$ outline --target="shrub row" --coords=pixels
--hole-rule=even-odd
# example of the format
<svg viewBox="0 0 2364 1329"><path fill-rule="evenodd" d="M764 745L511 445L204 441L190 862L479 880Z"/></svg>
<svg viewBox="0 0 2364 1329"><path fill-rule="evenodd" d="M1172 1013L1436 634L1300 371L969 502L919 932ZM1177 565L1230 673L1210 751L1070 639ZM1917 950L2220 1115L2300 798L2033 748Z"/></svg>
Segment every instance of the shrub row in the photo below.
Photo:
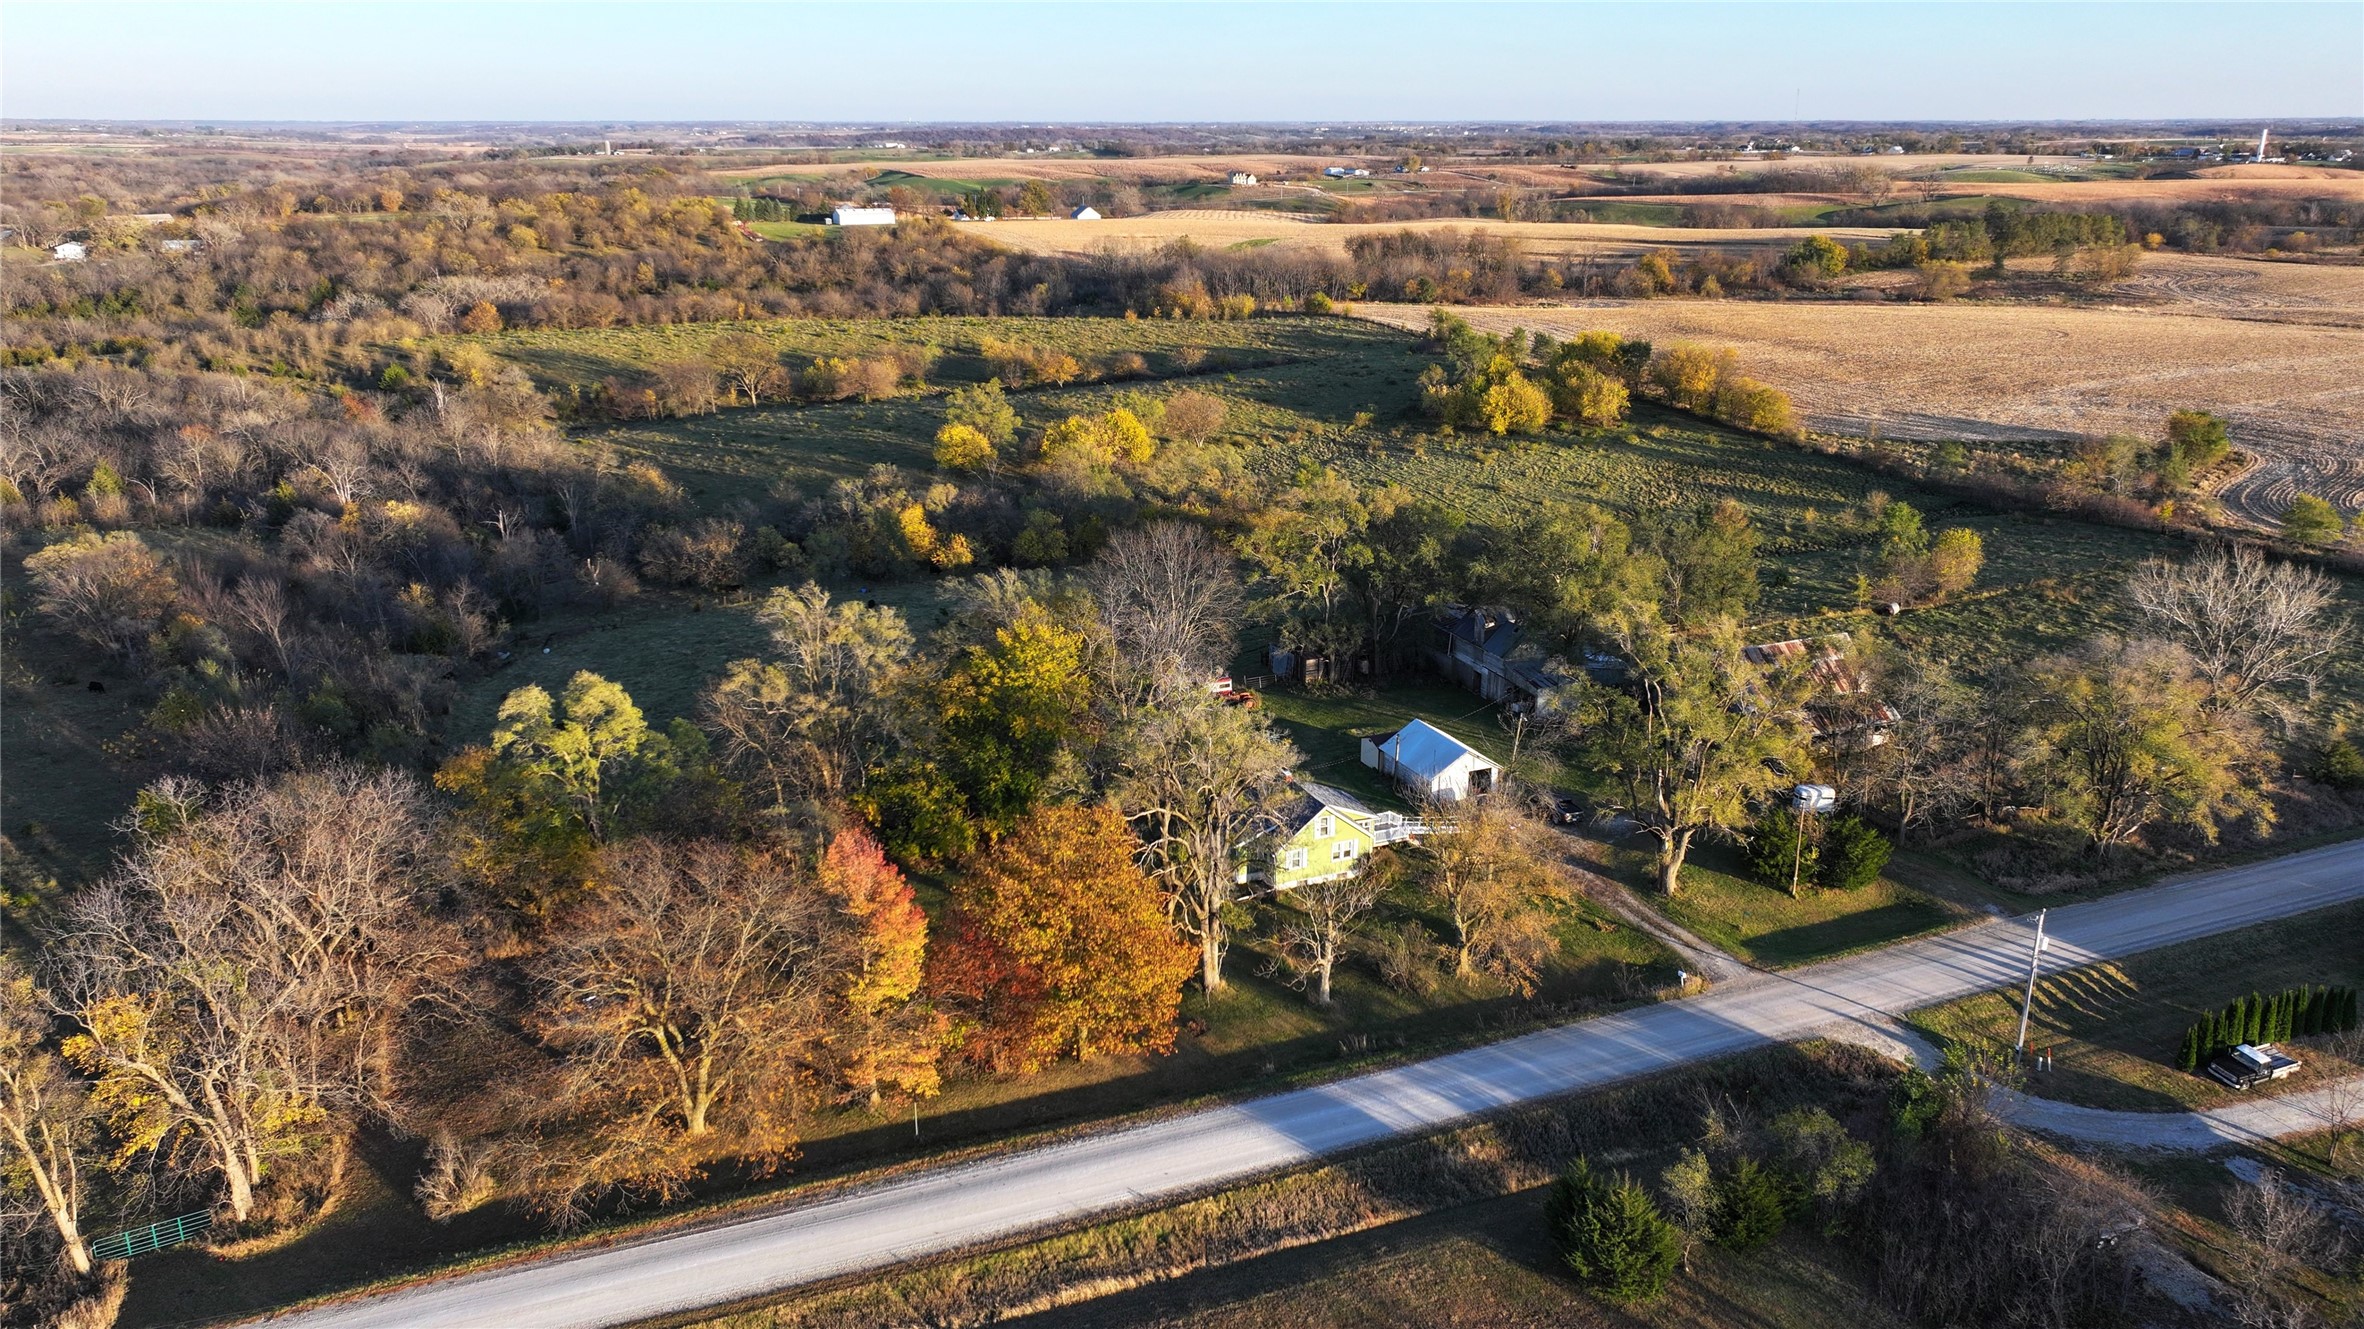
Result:
<svg viewBox="0 0 2364 1329"><path fill-rule="evenodd" d="M2350 987L2308 986L2288 989L2271 995L2249 994L2194 1023L2184 1034L2177 1064L2184 1070L2195 1071L2222 1052L2242 1043L2270 1043L2293 1037L2354 1029L2358 1022L2357 991Z"/></svg>

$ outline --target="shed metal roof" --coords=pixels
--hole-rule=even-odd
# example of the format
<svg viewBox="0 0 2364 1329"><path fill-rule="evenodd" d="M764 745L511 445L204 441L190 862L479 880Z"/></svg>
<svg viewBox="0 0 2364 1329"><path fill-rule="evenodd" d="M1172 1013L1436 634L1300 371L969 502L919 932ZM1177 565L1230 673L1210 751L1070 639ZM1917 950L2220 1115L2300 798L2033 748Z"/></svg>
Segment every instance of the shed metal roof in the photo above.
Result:
<svg viewBox="0 0 2364 1329"><path fill-rule="evenodd" d="M1497 767L1496 763L1461 741L1422 720L1415 719L1379 745L1381 751L1402 770L1424 780L1435 779L1465 757L1473 757L1488 767Z"/></svg>

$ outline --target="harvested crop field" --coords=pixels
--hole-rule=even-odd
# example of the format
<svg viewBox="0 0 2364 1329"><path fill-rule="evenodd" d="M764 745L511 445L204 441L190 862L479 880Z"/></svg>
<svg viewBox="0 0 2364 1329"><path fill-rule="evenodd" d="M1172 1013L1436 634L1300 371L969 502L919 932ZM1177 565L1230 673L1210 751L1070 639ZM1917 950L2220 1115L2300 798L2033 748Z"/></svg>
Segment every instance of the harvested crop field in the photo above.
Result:
<svg viewBox="0 0 2364 1329"><path fill-rule="evenodd" d="M1871 167L1900 175L1932 170L1966 168L2080 169L2092 165L2088 160L2070 156L2036 156L2032 163L2025 155L1944 153L1902 154L1805 155L1659 162L1588 167L1588 172L1595 175L1651 176L1690 178L1723 174L1752 174L1768 170L1809 171L1820 169Z"/></svg>
<svg viewBox="0 0 2364 1329"><path fill-rule="evenodd" d="M2045 306L1709 301L1595 301L1556 306L1457 309L1471 323L1494 331L1521 326L1563 336L1594 327L1657 342L1695 340L1734 347L1749 372L1792 393L1811 427L1835 433L1905 439L2012 441L2114 433L2155 436L2168 411L2186 406L2214 411L2231 419L2237 443L2261 461L2221 495L2230 514L2261 525L2276 522L2296 491L2316 493L2353 512L2364 500L2364 328L2301 325L2183 313ZM1362 316L1403 327L1422 327L1430 315L1425 307L1365 305Z"/></svg>
<svg viewBox="0 0 2364 1329"><path fill-rule="evenodd" d="M1681 250L1790 246L1807 234L1827 235L1846 243L1878 242L1894 232L1884 228L1790 228L1700 229L1608 224L1525 222L1456 218L1368 224L1325 223L1283 213L1187 209L1091 222L1050 219L1007 220L972 224L968 231L1032 252L1082 254L1113 247L1120 250L1154 248L1185 238L1211 248L1278 246L1344 254L1349 240L1358 235L1440 231L1471 232L1514 241L1532 255L1626 256L1657 248Z"/></svg>
<svg viewBox="0 0 2364 1329"><path fill-rule="evenodd" d="M896 171L924 177L954 179L1001 178L1056 180L1113 179L1149 184L1200 180L1221 183L1231 171L1246 171L1270 178L1318 176L1325 165L1361 165L1377 173L1392 170L1394 160L1261 154L1125 158L1024 156L994 158L962 157L937 160L887 159L826 164L798 163L743 166L711 172L718 177L746 179L799 175L814 176Z"/></svg>
<svg viewBox="0 0 2364 1329"><path fill-rule="evenodd" d="M2111 288L2111 293L2132 303L2154 303L2183 310L2235 318L2364 328L2364 264L2257 260L2161 252L2148 255L2135 275Z"/></svg>

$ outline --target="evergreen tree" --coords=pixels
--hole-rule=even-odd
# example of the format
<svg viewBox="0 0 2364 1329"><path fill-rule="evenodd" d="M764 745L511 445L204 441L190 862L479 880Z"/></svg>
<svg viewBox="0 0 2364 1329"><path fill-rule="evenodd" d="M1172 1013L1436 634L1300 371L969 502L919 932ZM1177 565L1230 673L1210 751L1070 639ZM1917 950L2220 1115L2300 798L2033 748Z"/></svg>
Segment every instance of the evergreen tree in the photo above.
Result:
<svg viewBox="0 0 2364 1329"><path fill-rule="evenodd" d="M1818 883L1829 889L1847 891L1862 889L1877 881L1892 852L1892 846L1887 837L1858 816L1849 814L1831 818L1825 835Z"/></svg>
<svg viewBox="0 0 2364 1329"><path fill-rule="evenodd" d="M1551 1238L1572 1272L1592 1291L1607 1300L1623 1304L1643 1303L1660 1295L1680 1259L1681 1243L1674 1225L1663 1217L1648 1194L1628 1177L1605 1178L1593 1175L1588 1160L1579 1157L1555 1184L1545 1203L1545 1218Z"/></svg>
<svg viewBox="0 0 2364 1329"><path fill-rule="evenodd" d="M1742 1252L1759 1248L1779 1235L1786 1223L1790 1205L1780 1180L1752 1158L1743 1157L1727 1171L1720 1185L1717 1241L1729 1249Z"/></svg>
<svg viewBox="0 0 2364 1329"><path fill-rule="evenodd" d="M1773 806L1751 827L1747 858L1751 877L1760 884L1781 891L1790 891L1793 879L1802 884L1818 881L1822 853L1814 828L1788 808Z"/></svg>
<svg viewBox="0 0 2364 1329"><path fill-rule="evenodd" d="M2188 1072L2198 1069L2200 1054L2200 1033L2199 1026L2195 1025L2186 1028L2177 1062L2179 1068Z"/></svg>

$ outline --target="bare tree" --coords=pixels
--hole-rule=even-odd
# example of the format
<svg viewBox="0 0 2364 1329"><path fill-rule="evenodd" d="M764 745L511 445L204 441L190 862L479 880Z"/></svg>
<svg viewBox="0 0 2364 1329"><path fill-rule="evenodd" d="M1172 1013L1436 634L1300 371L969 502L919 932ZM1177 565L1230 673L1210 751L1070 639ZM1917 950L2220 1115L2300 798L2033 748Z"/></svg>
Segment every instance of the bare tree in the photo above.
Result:
<svg viewBox="0 0 2364 1329"><path fill-rule="evenodd" d="M284 675L292 676L294 662L292 648L295 625L293 612L283 582L276 576L250 574L242 578L220 605L221 616L260 644L268 647Z"/></svg>
<svg viewBox="0 0 2364 1329"><path fill-rule="evenodd" d="M2335 1162L2364 1125L2364 1073L2353 1073L2333 1078L2316 1090L2320 1113L2330 1133L2329 1150ZM2364 1068L2364 1026L2322 1035L2317 1042L2324 1052L2353 1068Z"/></svg>
<svg viewBox="0 0 2364 1329"><path fill-rule="evenodd" d="M2270 559L2253 548L2218 549L2186 562L2148 560L2128 579L2128 597L2159 635L2186 648L2209 687L2214 706L2265 712L2288 722L2288 693L2314 694L2322 666L2348 649L2345 625L2330 617L2338 596L2335 584L2323 573Z"/></svg>
<svg viewBox="0 0 2364 1329"><path fill-rule="evenodd" d="M1123 532L1111 539L1087 570L1087 579L1119 660L1155 693L1204 685L1207 676L1220 670L1236 639L1244 599L1232 558L1198 525L1170 520Z"/></svg>
<svg viewBox="0 0 2364 1329"><path fill-rule="evenodd" d="M1297 911L1280 924L1277 937L1281 963L1294 973L1315 1006L1327 1009L1333 1004L1331 992L1334 970L1353 938L1355 925L1376 904L1395 874L1392 856L1375 856L1349 875L1295 886L1287 894L1287 903Z"/></svg>
<svg viewBox="0 0 2364 1329"><path fill-rule="evenodd" d="M139 657L156 622L178 594L171 573L137 535L126 531L83 535L48 546L25 559L24 567L36 591L36 604L43 615L86 644L126 662Z"/></svg>
<svg viewBox="0 0 2364 1329"><path fill-rule="evenodd" d="M675 848L652 841L632 841L609 851L604 876L612 885L562 922L561 933L532 967L538 989L535 1024L571 1066L569 1096L579 1104L602 1105L603 1132L707 1135L721 1105L734 1105L741 1124L781 1133L771 1144L783 1148L795 1081L821 1035L824 1003L848 962L829 900L810 873L780 854L751 854L714 842Z"/></svg>
<svg viewBox="0 0 2364 1329"><path fill-rule="evenodd" d="M1426 842L1432 856L1426 889L1444 911L1453 930L1454 967L1457 974L1488 973L1522 996L1530 995L1553 946L1550 902L1567 898L1569 887L1543 837L1551 834L1522 806L1508 797L1429 806L1422 813L1432 829Z"/></svg>
<svg viewBox="0 0 2364 1329"><path fill-rule="evenodd" d="M1895 717L1880 733L1884 741L1869 751L1865 774L1876 798L1887 804L1895 816L1900 843L1918 830L1960 810L1974 795L1970 757L1976 731L1971 721L1976 695L1956 680L1941 662L1902 659L1880 673L1873 691Z"/></svg>
<svg viewBox="0 0 2364 1329"><path fill-rule="evenodd" d="M336 767L233 788L211 804L187 782L167 781L144 794L133 828L141 842L114 877L70 901L51 944L56 1002L81 1028L65 1047L68 1057L97 1080L93 1097L133 1152L189 1157L221 1177L234 1218L246 1220L273 1161L306 1151L329 1132L337 1114L381 1109L394 1085L398 1021L423 1003L452 999L445 977L466 960L456 938L429 909L415 856L430 837L422 792L407 776Z"/></svg>
<svg viewBox="0 0 2364 1329"><path fill-rule="evenodd" d="M1200 946L1202 983L1208 992L1220 991L1229 931L1227 917L1237 892L1238 846L1260 827L1269 826L1286 791L1283 778L1302 756L1251 712L1196 690L1177 693L1168 704L1140 711L1118 740L1112 794L1144 838L1144 868L1160 884L1177 927Z"/></svg>
<svg viewBox="0 0 2364 1329"><path fill-rule="evenodd" d="M2225 1203L2226 1222L2239 1239L2228 1253L2227 1270L2234 1291L2232 1313L2240 1324L2258 1329L2300 1329L2317 1321L2306 1305L2287 1294L2293 1275L2302 1268L2335 1260L2341 1251L2340 1235L2317 1204L2271 1169L2236 1187Z"/></svg>
<svg viewBox="0 0 2364 1329"><path fill-rule="evenodd" d="M10 962L0 958L0 1157L9 1164L0 1168L0 1188L28 1193L56 1234L75 1273L89 1275L95 1266L81 1224L87 1196L82 1162L92 1147L95 1121L85 1093L56 1054L44 1046L48 1022L46 1009L30 977L18 972Z"/></svg>
<svg viewBox="0 0 2364 1329"><path fill-rule="evenodd" d="M760 405L762 393L775 393L786 378L776 347L762 336L746 332L729 332L717 337L708 348L709 365L703 368L710 386L717 373L734 393L745 393L750 406Z"/></svg>

